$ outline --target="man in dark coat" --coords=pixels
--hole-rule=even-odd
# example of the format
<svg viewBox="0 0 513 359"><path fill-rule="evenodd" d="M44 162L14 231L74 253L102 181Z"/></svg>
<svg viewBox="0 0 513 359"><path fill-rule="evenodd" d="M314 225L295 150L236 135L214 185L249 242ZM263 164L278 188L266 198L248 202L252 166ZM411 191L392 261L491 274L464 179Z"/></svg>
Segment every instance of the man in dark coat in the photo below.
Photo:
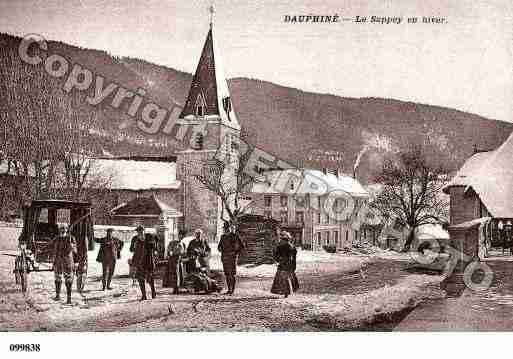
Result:
<svg viewBox="0 0 513 359"><path fill-rule="evenodd" d="M209 259L210 259L211 249L206 241L203 236L203 232L200 228L195 231L195 239L191 240L187 248L187 253L188 261L187 268L188 272L194 271L196 266L194 261L197 261L200 268L205 268L206 273L208 274L210 270Z"/></svg>
<svg viewBox="0 0 513 359"><path fill-rule="evenodd" d="M293 292L297 291L299 288L299 283L295 274L296 266L297 249L291 244L292 238L288 232L282 231L280 234L280 241L274 253L274 258L278 265L277 271L271 289L271 293L276 294L281 294L286 298Z"/></svg>
<svg viewBox="0 0 513 359"><path fill-rule="evenodd" d="M71 293L73 280L74 262L74 255L77 251L75 238L68 233L67 226L61 225L59 228L59 233L53 240L53 267L55 278L56 297L55 298L56 301L60 300L60 295L62 280L62 276L64 276L65 283L67 294L67 304L71 304Z"/></svg>
<svg viewBox="0 0 513 359"><path fill-rule="evenodd" d="M142 296L141 295L141 300L147 300L146 293L145 280L149 283L151 290L152 298L156 298L156 294L154 282L154 273L156 265L155 258L156 245L157 245L155 236L144 232L144 227L138 226L136 230L137 231L137 235L133 237L131 242L130 251L134 253L133 255L131 264L135 271L135 276L138 280Z"/></svg>
<svg viewBox="0 0 513 359"><path fill-rule="evenodd" d="M173 287L174 289L173 294L179 294L179 289L182 285L184 280L184 273L183 260L186 254L186 247L182 240L186 233L181 229L178 234L178 239L169 243L167 250L168 261L168 265L167 270L164 276L163 283L163 287Z"/></svg>
<svg viewBox="0 0 513 359"><path fill-rule="evenodd" d="M218 245L218 249L221 254L221 259L223 266L223 270L225 274L227 286L227 294L231 296L234 292L236 283L236 272L238 257L240 253L244 248L243 243L238 235L232 231L232 229L229 223L225 222L224 225L224 229L225 233L221 236L220 241Z"/></svg>
<svg viewBox="0 0 513 359"><path fill-rule="evenodd" d="M108 289L111 290L111 281L114 274L117 259L119 259L121 251L123 247L124 243L116 237L112 236L113 230L112 228L108 228L106 233L106 237L102 238L94 238L95 242L100 243L100 248L97 256L96 261L102 263L102 290Z"/></svg>

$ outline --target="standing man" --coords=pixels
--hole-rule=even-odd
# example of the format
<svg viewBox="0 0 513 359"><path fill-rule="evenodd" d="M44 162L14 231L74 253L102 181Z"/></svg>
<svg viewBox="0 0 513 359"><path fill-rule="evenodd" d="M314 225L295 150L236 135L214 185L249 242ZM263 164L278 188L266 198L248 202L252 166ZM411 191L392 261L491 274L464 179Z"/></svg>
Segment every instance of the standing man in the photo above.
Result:
<svg viewBox="0 0 513 359"><path fill-rule="evenodd" d="M141 297L141 301L147 299L146 293L145 280L150 284L152 298L156 298L156 294L154 282L154 273L156 266L155 260L156 242L156 238L150 234L145 232L144 227L138 226L136 229L137 235L133 237L131 242L130 251L134 253L131 264L135 271L135 276L138 280L142 296Z"/></svg>
<svg viewBox="0 0 513 359"><path fill-rule="evenodd" d="M105 291L105 289L111 290L111 281L114 274L116 264L116 260L120 258L120 254L123 247L124 243L116 237L112 236L113 230L112 228L108 228L106 233L106 237L102 238L94 238L95 242L100 243L100 248L97 256L96 261L102 263L102 290Z"/></svg>
<svg viewBox="0 0 513 359"><path fill-rule="evenodd" d="M203 235L203 231L200 229L195 230L195 238L192 240L190 242L187 249L187 255L189 258L189 264L191 263L191 259L197 259L199 266L206 269L208 275L210 271L210 266L209 262L211 251L211 249L208 244Z"/></svg>
<svg viewBox="0 0 513 359"><path fill-rule="evenodd" d="M180 230L178 234L178 239L170 242L167 249L168 263L168 267L166 272L164 276L163 285L165 287L173 287L174 289L173 294L179 294L179 289L182 285L184 280L184 274L183 259L186 254L186 247L182 240L185 236L186 232L184 230Z"/></svg>
<svg viewBox="0 0 513 359"><path fill-rule="evenodd" d="M53 267L55 278L55 285L56 293L55 300L59 302L62 280L62 276L64 276L65 283L67 294L67 304L71 304L71 293L73 280L74 260L74 255L77 251L75 238L69 233L66 225L60 225L58 234L53 241Z"/></svg>
<svg viewBox="0 0 513 359"><path fill-rule="evenodd" d="M225 274L227 286L228 288L226 294L231 295L234 293L236 281L236 272L238 257L240 253L244 248L243 243L240 238L232 229L229 223L225 221L224 226L224 233L221 237L218 245L218 249L221 254L221 259L223 266L223 270Z"/></svg>

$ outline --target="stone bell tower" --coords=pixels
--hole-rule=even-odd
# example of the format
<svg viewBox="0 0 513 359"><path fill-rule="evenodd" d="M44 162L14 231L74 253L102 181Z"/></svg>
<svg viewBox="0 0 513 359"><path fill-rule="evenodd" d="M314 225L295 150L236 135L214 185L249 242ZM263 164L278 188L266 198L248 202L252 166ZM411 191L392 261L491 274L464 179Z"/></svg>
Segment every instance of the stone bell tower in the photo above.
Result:
<svg viewBox="0 0 513 359"><path fill-rule="evenodd" d="M194 177L213 157L221 155L237 156L235 142L240 135L240 126L234 111L218 48L217 47L214 29L214 16L215 10L212 4L210 8L210 25L183 110L179 116L178 123L192 128L191 134L185 150L177 152L177 177L182 183L182 209L184 217L184 228L190 231L201 228L210 240L217 240L221 233L222 226L221 215L221 202L219 196L208 190Z"/></svg>

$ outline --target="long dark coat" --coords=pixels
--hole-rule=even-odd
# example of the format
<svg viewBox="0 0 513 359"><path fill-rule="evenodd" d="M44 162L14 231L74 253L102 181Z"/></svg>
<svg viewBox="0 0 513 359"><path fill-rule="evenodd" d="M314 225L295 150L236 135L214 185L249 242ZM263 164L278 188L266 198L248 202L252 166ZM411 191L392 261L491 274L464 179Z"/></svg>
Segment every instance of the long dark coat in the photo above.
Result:
<svg viewBox="0 0 513 359"><path fill-rule="evenodd" d="M236 275L237 262L240 252L244 249L244 245L242 241L238 235L234 233L226 233L221 236L220 241L218 245L218 249L221 254L221 259L223 266L223 270L226 275Z"/></svg>
<svg viewBox="0 0 513 359"><path fill-rule="evenodd" d="M122 241L115 237L105 237L103 238L95 238L94 241L100 244L100 248L97 256L96 261L102 263L108 263L115 262L120 257L120 253L124 245Z"/></svg>
<svg viewBox="0 0 513 359"><path fill-rule="evenodd" d="M296 267L296 262L297 250L293 245L286 241L282 241L277 247L274 253L274 258L278 265L277 271L271 289L271 293L278 294L287 295L299 289L299 283L295 273Z"/></svg>
<svg viewBox="0 0 513 359"><path fill-rule="evenodd" d="M153 235L146 233L143 240L138 237L139 236L134 236L131 241L130 251L134 253L132 259L132 265L136 271L136 275L142 276L143 275L151 274L155 271L156 265L155 261L156 239Z"/></svg>

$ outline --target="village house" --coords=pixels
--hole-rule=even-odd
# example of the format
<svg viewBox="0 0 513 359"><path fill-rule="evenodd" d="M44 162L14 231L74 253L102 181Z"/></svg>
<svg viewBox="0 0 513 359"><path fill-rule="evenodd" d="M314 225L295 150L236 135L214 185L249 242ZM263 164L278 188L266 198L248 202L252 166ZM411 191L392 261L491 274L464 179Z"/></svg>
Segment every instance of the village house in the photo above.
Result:
<svg viewBox="0 0 513 359"><path fill-rule="evenodd" d="M358 181L351 177L340 174L338 176L326 170L321 171L309 169L298 170L292 169L273 171L265 174L266 181L259 181L253 185L251 190L245 194L245 200L251 202L250 207L252 213L279 221L281 228L291 233L296 245L306 249L319 250L326 246L334 246L338 249L349 248L358 234L358 229L353 229L357 216L357 211L367 205L369 196L367 192ZM345 193L346 197L338 198L341 206L352 206L348 201L353 201L354 209L348 219L339 221L329 215L327 208L333 205L328 202L330 193ZM287 184L280 186L276 185L282 178L288 178Z"/></svg>
<svg viewBox="0 0 513 359"><path fill-rule="evenodd" d="M450 196L450 224L456 234L460 234L462 228L472 228L482 224L486 226L484 232L488 243L503 247L511 245L506 237L511 236L511 227L513 219L513 135L512 133L503 144L493 151L477 151L467 160L448 185L442 190ZM473 236L477 236L479 231L472 231Z"/></svg>

